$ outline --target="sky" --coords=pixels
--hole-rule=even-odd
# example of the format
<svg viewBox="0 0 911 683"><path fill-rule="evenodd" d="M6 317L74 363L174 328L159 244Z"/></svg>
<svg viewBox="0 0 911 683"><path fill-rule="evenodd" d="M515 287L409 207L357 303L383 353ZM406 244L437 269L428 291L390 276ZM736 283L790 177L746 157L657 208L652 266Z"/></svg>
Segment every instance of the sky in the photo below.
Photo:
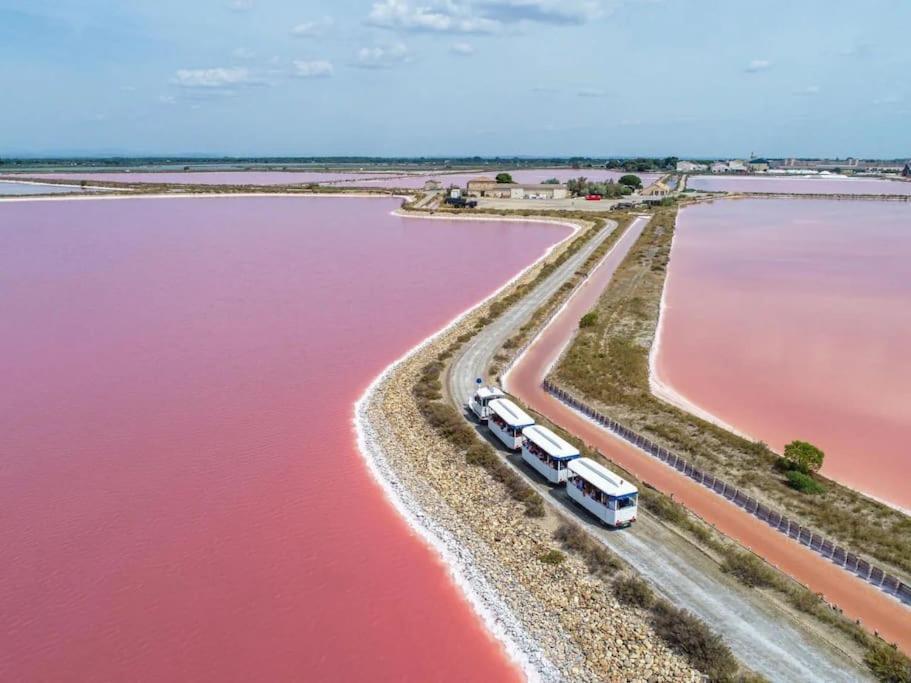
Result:
<svg viewBox="0 0 911 683"><path fill-rule="evenodd" d="M904 0L762 0L333 0L0 0L0 156L128 154L455 156L612 156L649 155L689 157L804 156L911 157L911 3Z"/></svg>

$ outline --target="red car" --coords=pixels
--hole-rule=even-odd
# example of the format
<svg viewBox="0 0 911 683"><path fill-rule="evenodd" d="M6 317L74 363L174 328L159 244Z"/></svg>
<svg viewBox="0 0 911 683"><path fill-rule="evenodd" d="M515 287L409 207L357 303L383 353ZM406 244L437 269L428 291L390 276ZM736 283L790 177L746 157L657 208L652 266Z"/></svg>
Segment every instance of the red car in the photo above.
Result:
<svg viewBox="0 0 911 683"><path fill-rule="evenodd" d="M603 197L599 194L590 194L585 197L586 200L593 201L600 201Z"/></svg>

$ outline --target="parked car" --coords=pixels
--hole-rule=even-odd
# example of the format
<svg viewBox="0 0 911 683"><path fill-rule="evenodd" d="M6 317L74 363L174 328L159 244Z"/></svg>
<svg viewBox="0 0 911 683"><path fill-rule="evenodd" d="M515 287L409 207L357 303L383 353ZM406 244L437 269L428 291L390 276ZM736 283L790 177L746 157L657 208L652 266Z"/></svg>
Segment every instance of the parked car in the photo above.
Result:
<svg viewBox="0 0 911 683"><path fill-rule="evenodd" d="M591 201L599 201L602 199L602 195L598 194L590 194L585 197L586 200Z"/></svg>

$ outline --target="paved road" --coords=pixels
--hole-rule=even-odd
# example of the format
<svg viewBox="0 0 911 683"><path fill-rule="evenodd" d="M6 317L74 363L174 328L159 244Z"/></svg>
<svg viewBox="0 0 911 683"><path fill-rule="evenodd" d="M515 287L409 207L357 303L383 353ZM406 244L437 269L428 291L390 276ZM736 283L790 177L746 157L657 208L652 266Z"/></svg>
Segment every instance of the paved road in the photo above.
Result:
<svg viewBox="0 0 911 683"><path fill-rule="evenodd" d="M851 661L799 627L790 617L718 571L716 565L690 543L642 511L638 521L631 529L618 532L606 529L570 502L563 489L550 487L516 456L501 450L506 460L540 492L559 515L573 519L622 557L674 603L697 614L723 636L738 658L751 668L776 681L857 681L867 677ZM551 275L547 280L472 339L454 360L447 378L447 389L456 402L462 405L474 388L476 378L481 377L503 342L528 320L538 306L560 287L613 227L607 227L605 232ZM636 221L592 274L591 279L607 280L647 223L647 218ZM497 446L483 427L477 426L478 432Z"/></svg>
<svg viewBox="0 0 911 683"><path fill-rule="evenodd" d="M460 405L464 405L474 390L476 378L480 377L487 381L486 371L501 345L532 317L534 312L550 298L582 265L591 254L617 227L616 221L608 221L602 231L568 259L523 299L506 311L471 340L451 366L447 379L449 393Z"/></svg>

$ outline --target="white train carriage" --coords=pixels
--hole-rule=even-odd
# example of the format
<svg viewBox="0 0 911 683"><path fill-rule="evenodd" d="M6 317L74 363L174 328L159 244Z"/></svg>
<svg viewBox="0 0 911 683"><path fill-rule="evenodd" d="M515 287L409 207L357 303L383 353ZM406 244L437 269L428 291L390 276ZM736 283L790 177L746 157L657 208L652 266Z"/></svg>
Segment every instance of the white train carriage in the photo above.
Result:
<svg viewBox="0 0 911 683"><path fill-rule="evenodd" d="M587 458L577 458L568 463L569 474L566 485L569 497L609 526L620 527L629 525L636 519L637 509L638 489L634 486L595 461Z"/></svg>
<svg viewBox="0 0 911 683"><path fill-rule="evenodd" d="M498 398L489 402L490 414L488 420L488 426L492 433L498 437L507 447L513 450L518 450L522 445L523 439L522 430L535 424L534 420L510 400L505 398Z"/></svg>
<svg viewBox="0 0 911 683"><path fill-rule="evenodd" d="M580 452L575 447L546 427L539 425L533 425L522 430L525 439L522 445L522 459L550 482L556 484L566 481L569 474L568 464L573 460L580 457Z"/></svg>
<svg viewBox="0 0 911 683"><path fill-rule="evenodd" d="M506 396L498 387L489 387L479 386L468 402L469 408L481 422L486 422L490 415L489 402Z"/></svg>

